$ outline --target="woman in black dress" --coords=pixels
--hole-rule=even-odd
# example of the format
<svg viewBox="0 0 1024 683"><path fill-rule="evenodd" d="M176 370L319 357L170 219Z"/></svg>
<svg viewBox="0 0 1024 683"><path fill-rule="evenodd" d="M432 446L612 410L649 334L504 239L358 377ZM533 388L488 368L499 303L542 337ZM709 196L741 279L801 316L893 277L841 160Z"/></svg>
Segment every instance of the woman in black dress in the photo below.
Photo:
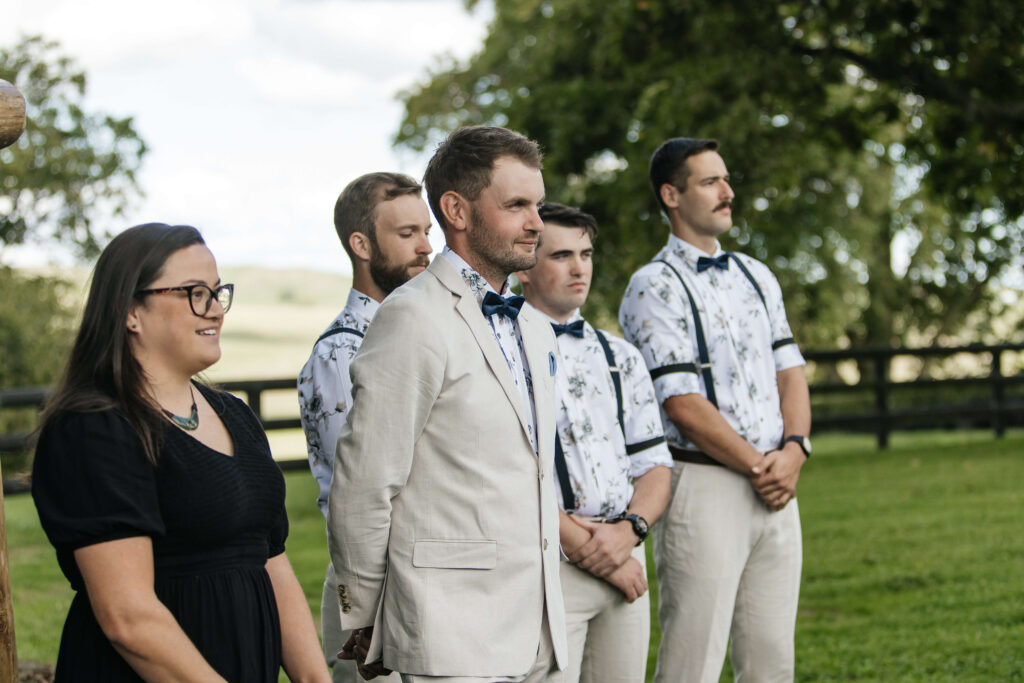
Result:
<svg viewBox="0 0 1024 683"><path fill-rule="evenodd" d="M45 532L55 547L61 568L76 592L63 630L56 672L58 681L276 681L282 664L292 681L329 681L308 604L283 549L287 531L284 479L271 457L265 434L250 409L237 399L194 382L191 378L220 359L219 332L233 296L233 285L220 283L215 260L194 227L150 224L133 227L114 238L97 261L82 322L62 380L42 414L33 475L33 494Z"/></svg>

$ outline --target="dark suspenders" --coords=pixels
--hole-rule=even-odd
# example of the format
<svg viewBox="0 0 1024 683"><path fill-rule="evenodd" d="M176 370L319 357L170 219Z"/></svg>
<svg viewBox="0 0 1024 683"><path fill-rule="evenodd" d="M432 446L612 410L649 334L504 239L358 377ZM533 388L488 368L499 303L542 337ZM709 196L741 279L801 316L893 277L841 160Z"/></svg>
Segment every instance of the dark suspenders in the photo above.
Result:
<svg viewBox="0 0 1024 683"><path fill-rule="evenodd" d="M598 329L594 328L598 340L603 350L612 380L616 396L616 403L617 417L628 456L656 445L664 441L664 437L659 437L631 445L626 442L622 389L620 374L614 355L605 335ZM555 450L555 467L562 495L563 503L566 511L571 512L578 508L578 501L572 489L567 466L560 438L556 431Z"/></svg>
<svg viewBox="0 0 1024 683"><path fill-rule="evenodd" d="M322 340L335 335L343 333L348 333L353 334L359 337L364 337L364 333L355 328L345 327L341 327L337 328L333 328L329 329L319 336L315 343L318 343Z"/></svg>
<svg viewBox="0 0 1024 683"><path fill-rule="evenodd" d="M664 366L651 371L652 379L674 372L682 371L699 372L703 377L708 399L716 408L718 407L713 378L706 339L695 299L678 270L667 261L662 259L655 259L655 262L661 263L669 268L675 275L683 287L689 302L694 322L694 328L697 345L699 365L691 363L683 363ZM740 269L752 286L763 304L770 323L770 314L766 300L760 287L748 269L736 255L729 252L725 252ZM773 341L771 349L775 350L790 343L795 343L793 337Z"/></svg>

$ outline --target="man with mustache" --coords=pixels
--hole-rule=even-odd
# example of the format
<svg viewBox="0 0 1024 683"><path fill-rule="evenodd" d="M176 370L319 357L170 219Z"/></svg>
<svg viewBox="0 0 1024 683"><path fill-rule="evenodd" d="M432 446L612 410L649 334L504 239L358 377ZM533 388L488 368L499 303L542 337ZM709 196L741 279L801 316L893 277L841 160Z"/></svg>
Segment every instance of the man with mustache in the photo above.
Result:
<svg viewBox="0 0 1024 683"><path fill-rule="evenodd" d="M319 486L318 506L326 518L336 441L353 399L349 367L381 302L391 292L427 267L432 249L428 240L431 223L428 208L422 197L422 186L405 174L378 171L364 175L351 182L340 195L335 203L334 222L339 238L352 263L353 274L352 285L345 308L318 339L298 379L300 415L306 438L311 471ZM359 681L354 663L336 658L350 634L342 631L338 613L335 582L332 567L328 565L322 600L321 627L324 651L335 683Z"/></svg>
<svg viewBox="0 0 1024 683"><path fill-rule="evenodd" d="M549 202L540 208L545 227L537 246L538 263L531 269L517 273L528 303L547 317L556 334L561 358L556 376L556 477L561 493L560 529L562 549L568 555L560 570L566 613L569 653L566 683L605 681L640 683L645 679L650 629L644 540L668 502L672 461L666 447L655 394L642 356L632 345L589 324L578 312L588 296L593 272L593 241L598 229L594 217L574 207Z"/></svg>
<svg viewBox="0 0 1024 683"><path fill-rule="evenodd" d="M673 460L672 498L653 536L659 586L659 615L662 632L655 682L718 682L728 642L737 681L791 681L794 676L794 633L802 559L800 520L795 495L800 469L810 454L810 405L802 358L790 331L778 282L765 265L748 256L723 251L717 238L732 227L729 174L714 139L675 138L663 143L650 159L652 189L669 222L672 235L653 261L632 276L618 315L626 337L640 348L653 379Z"/></svg>
<svg viewBox="0 0 1024 683"><path fill-rule="evenodd" d="M550 324L509 292L509 274L535 265L537 239L544 226L537 212L545 196L539 147L533 141L503 128L476 126L456 130L438 147L423 176L431 208L445 236L446 247L424 273L395 291L382 305L352 366L354 404L339 438L329 500L328 527L342 626L358 630L346 645L345 656L356 658L365 677L395 669L405 682L448 681L527 682L559 680L566 658L565 618L559 581L558 511L552 479L555 432L554 382L558 351Z"/></svg>

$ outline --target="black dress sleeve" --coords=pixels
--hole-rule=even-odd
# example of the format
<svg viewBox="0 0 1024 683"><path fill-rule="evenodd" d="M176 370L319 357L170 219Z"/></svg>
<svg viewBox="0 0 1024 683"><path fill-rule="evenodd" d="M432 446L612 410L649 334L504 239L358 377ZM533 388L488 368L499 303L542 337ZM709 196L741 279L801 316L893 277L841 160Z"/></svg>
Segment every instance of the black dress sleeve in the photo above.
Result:
<svg viewBox="0 0 1024 683"><path fill-rule="evenodd" d="M38 443L33 468L32 494L44 529L52 544L59 550L67 551L102 542L137 536L163 536L165 528L160 512L154 468L146 458L140 441L122 415L112 411L91 413L73 413L62 416L45 428Z"/></svg>

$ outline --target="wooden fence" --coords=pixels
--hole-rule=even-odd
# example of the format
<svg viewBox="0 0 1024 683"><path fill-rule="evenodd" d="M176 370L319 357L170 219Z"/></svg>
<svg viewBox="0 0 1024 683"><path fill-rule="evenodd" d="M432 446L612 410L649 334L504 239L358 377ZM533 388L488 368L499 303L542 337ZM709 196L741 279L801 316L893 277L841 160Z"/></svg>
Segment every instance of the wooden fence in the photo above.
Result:
<svg viewBox="0 0 1024 683"><path fill-rule="evenodd" d="M1024 425L1024 344L916 348L867 348L852 350L810 351L803 353L809 364L809 375L828 379L812 381L811 389L814 432L837 431L874 433L879 448L886 448L892 431L915 429L989 428L1000 437L1007 427ZM218 384L223 389L243 396L268 431L301 428L297 412L294 417L268 418L263 415L263 394L275 391L295 392L295 380L290 378L267 380L228 381ZM49 389L45 386L0 390L0 410L41 406ZM967 356L965 364L977 368L987 368L985 372L932 378L928 366L957 355ZM912 380L892 380L894 361L901 358L916 360L925 369ZM24 451L28 434L0 434L0 452ZM856 381L844 381L839 370L842 364L855 366ZM306 460L281 460L281 466L286 469L306 467ZM955 374L943 368L942 374Z"/></svg>

